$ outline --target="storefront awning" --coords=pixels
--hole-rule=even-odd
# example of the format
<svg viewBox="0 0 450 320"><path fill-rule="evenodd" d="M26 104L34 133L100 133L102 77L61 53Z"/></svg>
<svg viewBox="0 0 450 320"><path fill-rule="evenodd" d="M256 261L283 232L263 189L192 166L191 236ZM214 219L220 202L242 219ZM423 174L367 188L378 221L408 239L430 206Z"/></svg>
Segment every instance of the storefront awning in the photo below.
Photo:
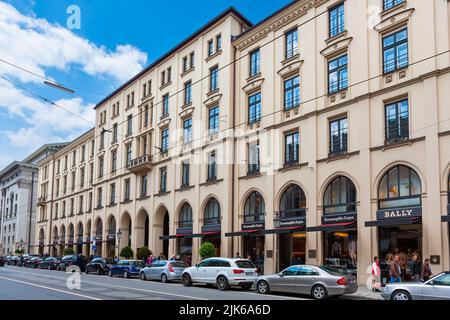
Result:
<svg viewBox="0 0 450 320"><path fill-rule="evenodd" d="M200 238L206 236L219 236L221 232L219 231L212 231L210 232L204 232L196 234L193 234L185 236L187 238Z"/></svg>
<svg viewBox="0 0 450 320"><path fill-rule="evenodd" d="M442 216L442 222L450 222L450 215L446 215L448 216Z"/></svg>
<svg viewBox="0 0 450 320"><path fill-rule="evenodd" d="M232 237L243 236L247 236L251 234L257 233L263 230L259 229L256 229L254 230L249 230L241 231L237 232L225 233L225 237Z"/></svg>
<svg viewBox="0 0 450 320"><path fill-rule="evenodd" d="M405 225L409 225L414 224L421 223L422 220L421 217L411 217L407 218L398 218L382 220L371 221L365 222L365 226L368 227L392 226Z"/></svg>
<svg viewBox="0 0 450 320"><path fill-rule="evenodd" d="M165 236L160 236L159 239L161 240L165 240L176 239L177 237L177 235L163 235Z"/></svg>
<svg viewBox="0 0 450 320"><path fill-rule="evenodd" d="M274 229L264 230L263 233L266 234L288 234L302 231L306 228L303 226L296 226L292 227L283 227Z"/></svg>
<svg viewBox="0 0 450 320"><path fill-rule="evenodd" d="M305 230L308 232L325 232L342 231L346 231L348 230L356 227L356 222L341 222L343 223L323 224L319 226L311 227L309 227Z"/></svg>

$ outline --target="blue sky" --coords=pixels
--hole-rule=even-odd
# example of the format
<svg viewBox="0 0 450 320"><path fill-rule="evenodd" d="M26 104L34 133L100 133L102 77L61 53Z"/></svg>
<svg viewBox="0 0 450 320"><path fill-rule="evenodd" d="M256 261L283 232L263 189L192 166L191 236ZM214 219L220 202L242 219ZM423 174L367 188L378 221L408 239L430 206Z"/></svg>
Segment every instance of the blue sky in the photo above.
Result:
<svg viewBox="0 0 450 320"><path fill-rule="evenodd" d="M292 0L267 1L261 0L197 0L193 1L115 0L0 0L0 58L76 89L76 93L72 95L43 86L42 80L0 62L0 168L15 160L21 160L44 143L66 141L73 139L91 127L94 116L92 106L133 75L180 42L228 7L233 6L255 24ZM66 29L68 16L66 10L71 5L77 5L81 11L81 29L70 30ZM29 93L25 92L24 87L52 100L81 116L76 117L60 109L50 106Z"/></svg>

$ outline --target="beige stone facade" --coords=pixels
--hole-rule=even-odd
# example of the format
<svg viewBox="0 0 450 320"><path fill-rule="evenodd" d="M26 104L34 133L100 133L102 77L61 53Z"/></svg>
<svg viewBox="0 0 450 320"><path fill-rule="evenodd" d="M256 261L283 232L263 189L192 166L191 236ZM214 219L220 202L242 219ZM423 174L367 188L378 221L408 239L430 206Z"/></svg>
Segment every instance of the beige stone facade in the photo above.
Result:
<svg viewBox="0 0 450 320"><path fill-rule="evenodd" d="M46 231L83 224L83 242L96 236L96 254L116 256L119 245L116 232L120 229L120 249L129 244L134 249L147 246L156 254L180 254L194 263L200 259L198 249L203 240L213 241L222 256L249 255L265 273L276 272L290 263L347 264L357 267L359 283L365 283L373 256L379 255L383 262L388 253L405 253L405 258L417 251L424 257L433 257L433 272L450 268L448 224L442 221L447 214L450 166L450 33L450 5L448 1L407 0L391 8L383 8L383 0L312 1L298 0L254 26L233 9L225 12L97 105L97 125L94 129L58 153L51 162L41 163L43 168L95 138L94 161L93 184L67 196L84 194L85 201L93 193L93 211L56 221L50 219L49 207L61 201L53 199L41 208L48 220L37 224ZM92 253L92 243L82 246L84 254ZM217 87L214 75L216 65L218 69ZM168 142L162 137L168 132Z"/></svg>

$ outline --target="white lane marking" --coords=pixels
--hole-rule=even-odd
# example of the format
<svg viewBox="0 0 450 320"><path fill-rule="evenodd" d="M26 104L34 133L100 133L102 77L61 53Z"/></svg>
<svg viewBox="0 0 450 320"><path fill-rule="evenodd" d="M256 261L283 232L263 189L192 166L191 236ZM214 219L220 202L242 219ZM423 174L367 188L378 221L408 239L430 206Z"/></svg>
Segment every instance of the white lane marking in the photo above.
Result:
<svg viewBox="0 0 450 320"><path fill-rule="evenodd" d="M121 286L103 283L100 283L91 281L83 280L82 278L81 282L83 283L94 284L104 286L113 287L130 290L158 294L165 295L174 296L182 298L188 298L196 300L208 300L210 299L196 297L187 295L176 294L151 290L136 288ZM17 273L21 273L31 275L35 275L35 273L26 272L14 270L12 270L8 268L8 269ZM55 276L50 275L50 277L52 277L61 279L65 279L66 278ZM14 281L18 281L16 280L11 280Z"/></svg>
<svg viewBox="0 0 450 320"><path fill-rule="evenodd" d="M8 278L0 276L0 279L19 283L44 289L58 292L72 295L89 299L94 300L102 300L102 299L89 296L72 292L67 291L54 288L50 287L22 281Z"/></svg>

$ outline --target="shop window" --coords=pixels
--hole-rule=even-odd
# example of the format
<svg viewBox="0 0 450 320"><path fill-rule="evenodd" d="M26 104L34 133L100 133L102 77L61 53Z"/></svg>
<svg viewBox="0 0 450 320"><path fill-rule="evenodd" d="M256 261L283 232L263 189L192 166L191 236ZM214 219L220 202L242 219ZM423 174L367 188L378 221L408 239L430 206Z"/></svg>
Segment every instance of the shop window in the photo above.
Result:
<svg viewBox="0 0 450 320"><path fill-rule="evenodd" d="M247 223L255 222L260 221L264 221L265 219L265 204L264 200L262 196L259 192L253 192L247 199L244 209L244 222Z"/></svg>
<svg viewBox="0 0 450 320"><path fill-rule="evenodd" d="M410 168L405 166L396 166L388 171L383 177L380 183L378 193L379 208L382 209L421 206L421 184L420 179L416 172Z"/></svg>
<svg viewBox="0 0 450 320"><path fill-rule="evenodd" d="M204 224L205 225L209 225L220 224L220 218L221 210L219 202L214 198L211 198L208 202L205 209Z"/></svg>
<svg viewBox="0 0 450 320"><path fill-rule="evenodd" d="M293 218L306 215L305 207L306 209L306 197L304 191L297 185L290 185L284 192L281 198L280 203L280 218L284 219L285 218Z"/></svg>
<svg viewBox="0 0 450 320"><path fill-rule="evenodd" d="M179 227L182 228L188 228L192 227L193 223L192 214L192 210L191 206L187 203L185 203L182 207L180 211L179 219L180 219L179 223Z"/></svg>
<svg viewBox="0 0 450 320"><path fill-rule="evenodd" d="M340 176L330 182L325 191L324 198L324 214L334 214L341 213L356 212L356 189L352 181L346 177Z"/></svg>

